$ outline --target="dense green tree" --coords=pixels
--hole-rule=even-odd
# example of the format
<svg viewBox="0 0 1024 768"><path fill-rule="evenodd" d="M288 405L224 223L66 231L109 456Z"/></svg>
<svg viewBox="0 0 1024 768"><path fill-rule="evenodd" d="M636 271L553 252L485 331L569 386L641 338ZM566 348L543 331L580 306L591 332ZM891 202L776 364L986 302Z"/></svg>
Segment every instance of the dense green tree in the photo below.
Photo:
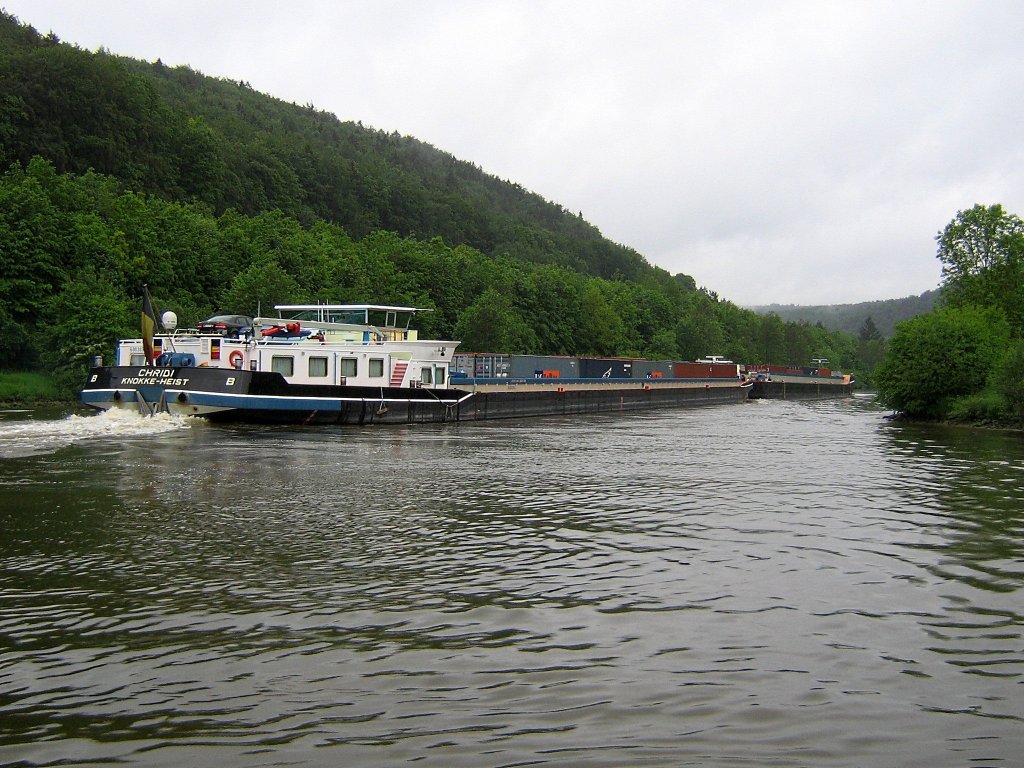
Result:
<svg viewBox="0 0 1024 768"><path fill-rule="evenodd" d="M304 303L297 283L280 265L272 256L265 256L235 275L228 290L223 294L223 305L219 308L223 313L234 312L251 315L274 316L273 307L278 304Z"/></svg>
<svg viewBox="0 0 1024 768"><path fill-rule="evenodd" d="M457 337L462 340L462 351L473 352L528 353L534 352L536 341L532 329L516 311L508 294L494 289L488 289L463 312L456 329Z"/></svg>
<svg viewBox="0 0 1024 768"><path fill-rule="evenodd" d="M33 173L25 173L15 166L6 174L0 187L0 302L15 320L39 316L43 304L66 279L60 256L66 251L66 238L61 213L54 205L47 191Z"/></svg>
<svg viewBox="0 0 1024 768"><path fill-rule="evenodd" d="M725 354L725 335L716 313L714 304L710 298L702 294L694 294L688 311L680 317L675 326L676 349L683 360L695 360L713 354Z"/></svg>
<svg viewBox="0 0 1024 768"><path fill-rule="evenodd" d="M792 364L806 366L814 358L828 357L827 353L821 349L821 345L816 339L809 326L795 323L789 323L784 326L783 334L784 338L784 359Z"/></svg>
<svg viewBox="0 0 1024 768"><path fill-rule="evenodd" d="M590 347L583 324L583 299L586 288L586 278L562 267L543 265L534 267L527 272L526 279L519 289L518 302L522 308L524 317L529 317L538 341L538 351L556 355L579 354ZM514 281L508 281L509 290L513 290ZM506 268L511 271L511 263L506 261Z"/></svg>
<svg viewBox="0 0 1024 768"><path fill-rule="evenodd" d="M862 385L869 388L874 388L874 373L880 363L884 358L886 349L886 342L882 339L875 340L858 340L857 347L852 366L858 372L858 382Z"/></svg>
<svg viewBox="0 0 1024 768"><path fill-rule="evenodd" d="M95 355L109 356L119 338L139 336L139 302L128 299L107 276L88 268L74 275L65 290L51 297L46 312L47 316L59 320L49 324L41 350L42 363L58 385L68 391L82 386L84 373Z"/></svg>
<svg viewBox="0 0 1024 768"><path fill-rule="evenodd" d="M863 342L868 342L881 340L882 336L870 315L868 315L860 327L858 335L859 339Z"/></svg>
<svg viewBox="0 0 1024 768"><path fill-rule="evenodd" d="M645 347L643 356L647 359L656 360L677 360L681 359L678 346L676 333L671 329L666 329L657 332L649 339Z"/></svg>
<svg viewBox="0 0 1024 768"><path fill-rule="evenodd" d="M767 364L784 364L790 362L785 357L784 351L785 339L785 325L779 316L772 313L763 318L759 336L757 340L759 344L758 351L763 353L762 360Z"/></svg>
<svg viewBox="0 0 1024 768"><path fill-rule="evenodd" d="M36 362L35 358L36 350L31 341L30 333L25 324L16 320L4 304L0 303L0 338L4 339L0 347L0 369L29 370L35 367Z"/></svg>
<svg viewBox="0 0 1024 768"><path fill-rule="evenodd" d="M898 325L895 334L889 343L886 357L875 373L880 399L891 408L912 417L936 419L945 416L954 398L976 393L982 390L995 362L1001 360L1010 336L1008 325L999 310L965 307L943 309L928 315L922 315Z"/></svg>
<svg viewBox="0 0 1024 768"><path fill-rule="evenodd" d="M977 205L968 210L958 212L955 218L937 235L939 259L942 263L943 291L945 301L951 306L994 306L1002 309L1016 334L1024 333L1024 220L1005 211L1001 205Z"/></svg>
<svg viewBox="0 0 1024 768"><path fill-rule="evenodd" d="M1008 416L1020 421L1024 400L1020 374L1024 353L1021 343L1024 295L1024 222L998 205L978 206L959 212L938 236L938 258L943 264L942 309L898 325L895 335L884 348L884 358L874 373L881 400L910 417L975 421L1007 420ZM873 353L871 335L862 331L858 356L869 365Z"/></svg>
<svg viewBox="0 0 1024 768"><path fill-rule="evenodd" d="M994 391L1004 399L1007 409L1018 426L1024 427L1024 368L1024 339L1017 338L1009 346L1002 357L993 369L990 382Z"/></svg>
<svg viewBox="0 0 1024 768"><path fill-rule="evenodd" d="M600 284L594 280L587 288L582 298L581 330L588 346L583 352L598 356L608 356L617 354L623 347L625 332L623 321L610 305Z"/></svg>

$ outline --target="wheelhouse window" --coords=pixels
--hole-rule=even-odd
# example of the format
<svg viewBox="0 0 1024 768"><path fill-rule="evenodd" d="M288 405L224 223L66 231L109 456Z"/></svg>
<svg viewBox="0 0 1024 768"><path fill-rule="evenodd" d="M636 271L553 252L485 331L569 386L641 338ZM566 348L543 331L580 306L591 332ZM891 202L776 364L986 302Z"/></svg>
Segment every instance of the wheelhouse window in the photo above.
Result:
<svg viewBox="0 0 1024 768"><path fill-rule="evenodd" d="M357 358L342 358L341 363L341 375L346 378L351 377L353 378L357 376L358 371Z"/></svg>
<svg viewBox="0 0 1024 768"><path fill-rule="evenodd" d="M369 361L369 376L373 378L382 378L384 375L384 360L380 358L371 358Z"/></svg>
<svg viewBox="0 0 1024 768"><path fill-rule="evenodd" d="M146 365L146 358L145 354L131 354L130 356L129 365L135 367L140 367Z"/></svg>
<svg viewBox="0 0 1024 768"><path fill-rule="evenodd" d="M421 380L422 384L432 384L433 380L432 375L432 369L428 367L421 368Z"/></svg>
<svg viewBox="0 0 1024 768"><path fill-rule="evenodd" d="M310 357L308 361L308 367L309 377L314 378L326 377L328 370L328 362L326 357Z"/></svg>
<svg viewBox="0 0 1024 768"><path fill-rule="evenodd" d="M292 356L283 356L273 355L271 362L271 371L279 373L286 377L291 377L294 373L294 361Z"/></svg>
<svg viewBox="0 0 1024 768"><path fill-rule="evenodd" d="M441 385L445 383L446 373L446 368L438 366L434 370L434 379L436 384Z"/></svg>

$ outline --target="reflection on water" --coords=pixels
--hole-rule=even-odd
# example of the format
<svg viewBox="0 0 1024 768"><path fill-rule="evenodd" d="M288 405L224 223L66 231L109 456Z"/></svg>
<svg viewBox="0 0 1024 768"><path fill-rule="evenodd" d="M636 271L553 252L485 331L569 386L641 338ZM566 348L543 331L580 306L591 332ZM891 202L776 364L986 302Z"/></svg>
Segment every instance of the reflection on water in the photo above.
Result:
<svg viewBox="0 0 1024 768"><path fill-rule="evenodd" d="M1015 765L1024 747L1024 647L1021 614L1024 446L1019 435L893 425L865 398L819 403L762 402L616 419L599 417L367 430L135 425L113 437L89 423L73 439L49 437L46 452L11 451L0 462L0 596L0 764L83 764L114 760L141 765L267 765L296 764L836 766Z"/></svg>
<svg viewBox="0 0 1024 768"><path fill-rule="evenodd" d="M1023 438L1014 433L977 431L939 427L926 428L911 425L901 428L894 436L892 451L901 457L901 465L921 486L919 493L928 493L920 505L933 507L941 522L947 542L941 549L967 577L978 574L973 586L983 589L1014 591L1019 588L1024 550L1024 464L1021 460Z"/></svg>

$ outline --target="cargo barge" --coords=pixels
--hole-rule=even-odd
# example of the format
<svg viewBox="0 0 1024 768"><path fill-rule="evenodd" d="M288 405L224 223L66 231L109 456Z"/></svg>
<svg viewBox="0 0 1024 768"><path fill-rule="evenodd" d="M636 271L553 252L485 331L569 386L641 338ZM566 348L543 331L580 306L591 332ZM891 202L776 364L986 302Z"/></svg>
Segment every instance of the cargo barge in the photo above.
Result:
<svg viewBox="0 0 1024 768"><path fill-rule="evenodd" d="M739 402L748 398L752 387L735 364L663 362L627 359L481 355L454 355L459 341L419 339L409 322L422 309L381 305L280 305L278 318L255 318L232 328L208 322L195 329L178 330L173 312L163 314L164 333L119 341L113 366L93 365L81 394L83 404L102 410L114 408L236 422L352 425L474 421L488 419L621 412L660 407L687 407Z"/></svg>
<svg viewBox="0 0 1024 768"><path fill-rule="evenodd" d="M746 373L752 384L750 399L827 399L852 396L855 382L852 376L824 367L825 360L819 360L817 365L798 368L794 367L770 365L747 369Z"/></svg>

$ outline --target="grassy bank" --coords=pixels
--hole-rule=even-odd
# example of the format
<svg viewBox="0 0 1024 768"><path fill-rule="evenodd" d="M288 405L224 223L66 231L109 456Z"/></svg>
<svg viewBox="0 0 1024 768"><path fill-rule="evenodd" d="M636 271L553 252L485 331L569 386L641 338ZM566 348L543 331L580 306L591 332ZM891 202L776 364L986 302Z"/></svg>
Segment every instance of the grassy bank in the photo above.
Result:
<svg viewBox="0 0 1024 768"><path fill-rule="evenodd" d="M60 390L49 376L40 373L18 372L0 372L0 404L15 404L19 405L48 403L53 402L64 402L68 400L67 393Z"/></svg>

